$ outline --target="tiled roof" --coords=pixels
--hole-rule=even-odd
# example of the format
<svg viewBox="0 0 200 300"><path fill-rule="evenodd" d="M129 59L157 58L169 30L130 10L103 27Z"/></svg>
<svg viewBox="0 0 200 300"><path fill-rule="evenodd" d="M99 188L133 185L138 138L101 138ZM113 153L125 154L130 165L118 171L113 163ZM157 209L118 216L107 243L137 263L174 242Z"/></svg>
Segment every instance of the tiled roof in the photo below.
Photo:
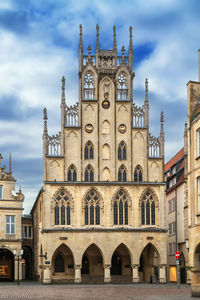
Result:
<svg viewBox="0 0 200 300"><path fill-rule="evenodd" d="M166 172L184 156L184 146L179 152L166 163L164 167L164 171Z"/></svg>

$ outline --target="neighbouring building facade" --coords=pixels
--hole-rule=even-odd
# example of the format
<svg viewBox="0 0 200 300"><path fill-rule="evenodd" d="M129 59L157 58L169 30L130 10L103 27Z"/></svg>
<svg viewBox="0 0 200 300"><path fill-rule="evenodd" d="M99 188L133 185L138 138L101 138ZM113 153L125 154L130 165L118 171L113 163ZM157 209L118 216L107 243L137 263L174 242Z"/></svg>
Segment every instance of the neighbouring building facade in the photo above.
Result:
<svg viewBox="0 0 200 300"><path fill-rule="evenodd" d="M192 296L200 297L200 49L199 52L199 82L189 81L187 85L187 94L188 120L187 124L188 128L187 133L187 141L188 160L187 185L186 199L188 206L188 225L189 247L189 264L191 271L191 278Z"/></svg>
<svg viewBox="0 0 200 300"><path fill-rule="evenodd" d="M165 164L165 170L166 192L166 215L168 227L168 267L168 281L175 282L177 281L177 270L175 254L176 250L180 252L180 283L186 283L187 281L186 267L188 264L188 250L186 246L185 228L184 224L185 212L185 174L184 170L185 158L184 154L185 152L183 147L180 151Z"/></svg>
<svg viewBox="0 0 200 300"><path fill-rule="evenodd" d="M22 275L22 268L21 264L22 252L22 246L21 225L23 206L24 196L21 192L21 189L16 195L12 195L15 189L15 180L12 174L11 163L11 156L10 158L9 171L7 172L5 166L1 166L2 157L0 153L0 280L8 280L12 281L18 279L18 266L19 268L19 278L21 281ZM19 259L19 267L18 264L18 257Z"/></svg>
<svg viewBox="0 0 200 300"><path fill-rule="evenodd" d="M80 26L79 57L79 102L69 107L65 100L65 78L62 79L61 120L61 131L57 134L52 136L48 135L46 107L44 111L43 154L43 186L39 193L32 210L34 230L34 251L35 273L39 279L45 283L56 282L118 282L166 282L167 251L166 208L164 174L164 143L163 112L161 115L160 138L153 137L149 132L149 114L148 81L145 82L145 93L144 106L138 107L133 100L133 80L135 75L133 71L133 56L132 27L130 27L130 42L127 56L123 45L121 55L118 55L115 26L113 30L113 50L101 50L99 39L99 28L97 24L97 34L95 55L89 46L87 55L83 51L82 26Z"/></svg>

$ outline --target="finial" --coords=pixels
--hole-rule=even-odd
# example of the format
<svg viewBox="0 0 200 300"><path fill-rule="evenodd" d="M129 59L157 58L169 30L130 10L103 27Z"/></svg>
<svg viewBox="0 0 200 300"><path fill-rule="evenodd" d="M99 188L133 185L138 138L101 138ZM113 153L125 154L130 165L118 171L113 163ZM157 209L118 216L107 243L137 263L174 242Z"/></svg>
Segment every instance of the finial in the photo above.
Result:
<svg viewBox="0 0 200 300"><path fill-rule="evenodd" d="M121 50L122 54L122 60L124 60L125 48L123 45Z"/></svg>
<svg viewBox="0 0 200 300"><path fill-rule="evenodd" d="M3 158L0 152L0 163L1 165L1 161Z"/></svg>
<svg viewBox="0 0 200 300"><path fill-rule="evenodd" d="M187 136L187 121L185 124L184 132L184 136Z"/></svg>
<svg viewBox="0 0 200 300"><path fill-rule="evenodd" d="M129 28L130 35L129 38L129 52L132 51L133 51L133 47L132 36L132 29L133 29L131 25Z"/></svg>
<svg viewBox="0 0 200 300"><path fill-rule="evenodd" d="M92 61L91 54L92 49L90 44L88 47L88 62L91 62Z"/></svg>
<svg viewBox="0 0 200 300"><path fill-rule="evenodd" d="M96 28L96 52L98 52L100 48L99 39L99 26L97 23Z"/></svg>
<svg viewBox="0 0 200 300"><path fill-rule="evenodd" d="M113 29L113 51L117 53L117 48L116 35L116 28L114 24Z"/></svg>
<svg viewBox="0 0 200 300"><path fill-rule="evenodd" d="M65 106L65 78L63 75L62 80L62 93L61 106Z"/></svg>
<svg viewBox="0 0 200 300"><path fill-rule="evenodd" d="M44 122L43 137L44 138L46 138L48 136L47 121L48 117L47 116L47 111L46 106L43 110L43 114L44 114L43 118Z"/></svg>
<svg viewBox="0 0 200 300"><path fill-rule="evenodd" d="M165 112L161 111L161 114L160 121L162 125L164 122L164 113Z"/></svg>
<svg viewBox="0 0 200 300"><path fill-rule="evenodd" d="M80 30L80 34L79 43L79 49L82 53L83 51L83 46L82 33L82 24L80 24L80 28L79 26Z"/></svg>
<svg viewBox="0 0 200 300"><path fill-rule="evenodd" d="M145 102L148 101L148 80L146 77L145 84Z"/></svg>
<svg viewBox="0 0 200 300"><path fill-rule="evenodd" d="M42 120L47 121L48 117L47 116L47 111L46 106L43 110L43 115L44 113L43 118L44 119Z"/></svg>
<svg viewBox="0 0 200 300"><path fill-rule="evenodd" d="M9 174L11 175L12 174L12 170L11 157L11 153L9 153Z"/></svg>

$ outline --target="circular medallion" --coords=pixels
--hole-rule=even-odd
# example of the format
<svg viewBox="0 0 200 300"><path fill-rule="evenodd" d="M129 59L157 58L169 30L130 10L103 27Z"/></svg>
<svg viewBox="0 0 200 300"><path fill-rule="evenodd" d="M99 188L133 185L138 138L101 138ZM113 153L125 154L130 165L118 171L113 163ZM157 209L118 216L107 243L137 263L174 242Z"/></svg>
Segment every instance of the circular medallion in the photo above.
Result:
<svg viewBox="0 0 200 300"><path fill-rule="evenodd" d="M105 109L108 109L110 106L110 102L108 100L104 100L102 103L102 107Z"/></svg>
<svg viewBox="0 0 200 300"><path fill-rule="evenodd" d="M120 124L118 128L119 132L123 134L126 132L127 128L125 124Z"/></svg>
<svg viewBox="0 0 200 300"><path fill-rule="evenodd" d="M89 133L93 132L93 125L92 124L88 124L85 126L85 130L88 134Z"/></svg>

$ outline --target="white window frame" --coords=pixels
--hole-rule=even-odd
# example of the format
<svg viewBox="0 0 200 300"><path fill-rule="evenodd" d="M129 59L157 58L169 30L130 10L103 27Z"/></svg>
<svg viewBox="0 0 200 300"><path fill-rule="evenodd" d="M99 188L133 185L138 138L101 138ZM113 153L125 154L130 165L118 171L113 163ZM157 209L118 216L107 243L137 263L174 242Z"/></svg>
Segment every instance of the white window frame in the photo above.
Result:
<svg viewBox="0 0 200 300"><path fill-rule="evenodd" d="M200 177L198 177L197 180L197 189L198 193L197 197L199 198L197 198L198 202L197 205L198 203L198 214L200 214Z"/></svg>
<svg viewBox="0 0 200 300"><path fill-rule="evenodd" d="M6 228L5 229L6 235L15 235L15 229L16 231L15 224L15 215L7 215L5 216L6 220L5 224ZM14 231L12 231L12 225L14 225ZM8 233L7 230L7 224L9 227ZM7 218L9 218L9 221L7 221ZM12 218L14 218L14 221L12 221Z"/></svg>
<svg viewBox="0 0 200 300"><path fill-rule="evenodd" d="M0 185L0 200L4 199L3 198L3 185Z"/></svg>

